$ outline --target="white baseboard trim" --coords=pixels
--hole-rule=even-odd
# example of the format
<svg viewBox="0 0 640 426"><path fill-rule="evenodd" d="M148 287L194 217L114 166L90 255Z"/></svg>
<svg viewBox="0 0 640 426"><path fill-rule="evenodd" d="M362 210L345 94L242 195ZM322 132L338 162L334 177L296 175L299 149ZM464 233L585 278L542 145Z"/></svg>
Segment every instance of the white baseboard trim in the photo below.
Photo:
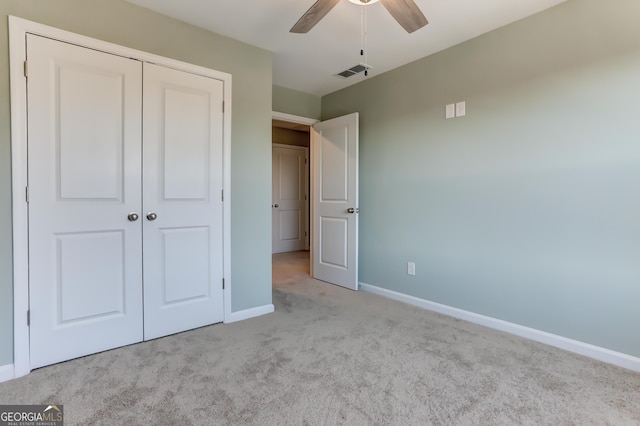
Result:
<svg viewBox="0 0 640 426"><path fill-rule="evenodd" d="M231 313L228 320L224 323L231 323L264 315L270 313L274 312L275 309L273 304L266 305L257 307Z"/></svg>
<svg viewBox="0 0 640 426"><path fill-rule="evenodd" d="M15 378L14 364L9 364L1 366L0 367L0 382L4 382Z"/></svg>
<svg viewBox="0 0 640 426"><path fill-rule="evenodd" d="M640 372L640 358L564 337L502 320L434 302L360 282L360 289L367 292L453 317L512 334L572 352L634 371Z"/></svg>

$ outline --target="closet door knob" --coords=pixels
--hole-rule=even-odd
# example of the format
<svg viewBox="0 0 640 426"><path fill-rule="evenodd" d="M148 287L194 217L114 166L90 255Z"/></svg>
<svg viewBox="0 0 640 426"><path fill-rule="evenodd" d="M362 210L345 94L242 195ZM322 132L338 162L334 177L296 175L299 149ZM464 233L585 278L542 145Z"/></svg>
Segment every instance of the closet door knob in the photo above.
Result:
<svg viewBox="0 0 640 426"><path fill-rule="evenodd" d="M153 221L157 219L157 214L153 212L149 213L148 212L147 216L146 216L149 221Z"/></svg>
<svg viewBox="0 0 640 426"><path fill-rule="evenodd" d="M134 212L130 213L129 213L127 217L130 222L134 222L138 220L139 216L137 213L132 213Z"/></svg>

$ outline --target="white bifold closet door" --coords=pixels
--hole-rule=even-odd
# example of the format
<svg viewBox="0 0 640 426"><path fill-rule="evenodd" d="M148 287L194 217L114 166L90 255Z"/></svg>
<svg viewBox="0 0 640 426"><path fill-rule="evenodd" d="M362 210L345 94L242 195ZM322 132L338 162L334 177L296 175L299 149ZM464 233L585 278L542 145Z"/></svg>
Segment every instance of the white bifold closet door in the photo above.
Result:
<svg viewBox="0 0 640 426"><path fill-rule="evenodd" d="M28 83L28 147L30 366L37 367L221 321L223 313L222 282L222 82L33 35L27 35Z"/></svg>

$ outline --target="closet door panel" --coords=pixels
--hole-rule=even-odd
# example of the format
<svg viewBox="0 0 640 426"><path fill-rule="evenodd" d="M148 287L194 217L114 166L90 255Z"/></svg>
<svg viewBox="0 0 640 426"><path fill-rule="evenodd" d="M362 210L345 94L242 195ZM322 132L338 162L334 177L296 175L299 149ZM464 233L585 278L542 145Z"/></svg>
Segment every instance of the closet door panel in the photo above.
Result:
<svg viewBox="0 0 640 426"><path fill-rule="evenodd" d="M221 81L150 64L145 64L144 98L143 179L144 238L144 322L145 340L223 321L222 260L222 201L223 175L222 164L223 130L223 85Z"/></svg>
<svg viewBox="0 0 640 426"><path fill-rule="evenodd" d="M141 152L142 64L137 61L33 35L27 35L28 80L29 243L30 355L33 368L141 341L143 337L142 310L141 221L129 221L128 215L141 210Z"/></svg>

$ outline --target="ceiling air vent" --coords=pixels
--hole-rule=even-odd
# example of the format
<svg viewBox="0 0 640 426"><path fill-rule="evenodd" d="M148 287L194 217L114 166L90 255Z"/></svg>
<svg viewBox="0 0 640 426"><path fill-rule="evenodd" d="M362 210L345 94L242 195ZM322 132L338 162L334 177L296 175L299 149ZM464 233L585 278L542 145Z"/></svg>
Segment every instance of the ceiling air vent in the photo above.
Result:
<svg viewBox="0 0 640 426"><path fill-rule="evenodd" d="M370 69L371 67L365 64L359 64L357 65L352 67L337 74L338 75L347 78L366 70Z"/></svg>

